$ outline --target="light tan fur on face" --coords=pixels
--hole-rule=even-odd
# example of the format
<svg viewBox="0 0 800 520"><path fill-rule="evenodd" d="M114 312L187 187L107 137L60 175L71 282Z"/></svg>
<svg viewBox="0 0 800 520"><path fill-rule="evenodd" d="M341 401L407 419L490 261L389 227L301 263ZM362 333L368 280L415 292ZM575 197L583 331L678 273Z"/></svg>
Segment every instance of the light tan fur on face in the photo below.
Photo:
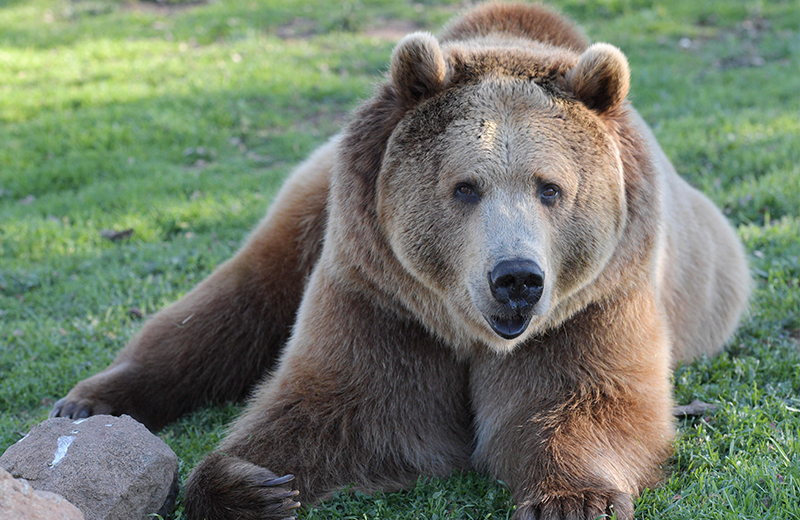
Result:
<svg viewBox="0 0 800 520"><path fill-rule="evenodd" d="M448 310L447 325L428 321L430 329L464 348L472 347L476 336L496 351L508 351L536 333L554 327L567 318L559 303L591 283L609 260L622 230L626 212L621 167L615 142L597 132L597 122L590 132L576 125L572 130L581 134L577 144L563 139L570 129L573 107L554 102L539 86L495 78L462 91L456 116L451 116L445 107L431 106L427 110L450 120L443 133L429 137L432 144L423 155L414 152L420 125L438 126L426 119L416 123L413 115L398 126L388 147L379 183L378 211L394 254L423 287L398 295L415 294L415 299L406 303L424 318L436 315L424 312L419 295L434 289L431 299L443 300ZM527 334L514 341L503 340L492 331L483 317L494 307L485 276L495 263L513 257L531 258L546 269L544 296L536 306L536 316ZM480 187L484 201L472 212L452 199L453 188L462 180ZM538 199L537 190L549 182L560 185L564 195L557 208L545 208ZM403 281L407 287L415 281Z"/></svg>
<svg viewBox="0 0 800 520"><path fill-rule="evenodd" d="M487 3L450 23L439 38L426 33L411 34L394 49L390 76L354 114L348 127L295 171L241 251L178 302L152 317L107 370L79 384L54 407L53 415L77 418L95 413L128 413L156 429L206 402L240 398L255 387L251 402L219 447L196 467L186 483L185 516L190 519L283 519L302 503L313 503L346 486L367 492L408 487L421 475L447 476L451 471L477 467L511 486L516 504L514 520L594 519L603 515L632 520L634 495L657 482L672 442L670 367L677 362L718 352L729 338L746 304L750 284L741 244L717 208L679 177L644 122L626 100L631 74L625 56L610 44L590 44L569 21L539 5ZM487 286L492 268L510 257L534 261L544 271L543 294L524 333L511 340L498 336L484 318L502 305ZM480 192L479 199L455 197L458 183L468 183ZM545 200L541 187L557 184L560 197Z"/></svg>

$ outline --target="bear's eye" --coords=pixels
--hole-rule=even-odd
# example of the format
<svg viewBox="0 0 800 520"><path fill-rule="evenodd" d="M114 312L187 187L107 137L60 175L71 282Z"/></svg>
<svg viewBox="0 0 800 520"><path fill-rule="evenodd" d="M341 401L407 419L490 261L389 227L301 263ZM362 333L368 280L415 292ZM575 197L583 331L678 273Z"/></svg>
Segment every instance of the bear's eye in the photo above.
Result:
<svg viewBox="0 0 800 520"><path fill-rule="evenodd" d="M551 184L547 184L542 187L539 194L542 202L549 205L554 203L558 198L560 194L560 189L557 185Z"/></svg>
<svg viewBox="0 0 800 520"><path fill-rule="evenodd" d="M476 190L471 184L462 182L456 185L455 190L455 197L460 200L465 202L474 203L478 202L480 199L480 197Z"/></svg>

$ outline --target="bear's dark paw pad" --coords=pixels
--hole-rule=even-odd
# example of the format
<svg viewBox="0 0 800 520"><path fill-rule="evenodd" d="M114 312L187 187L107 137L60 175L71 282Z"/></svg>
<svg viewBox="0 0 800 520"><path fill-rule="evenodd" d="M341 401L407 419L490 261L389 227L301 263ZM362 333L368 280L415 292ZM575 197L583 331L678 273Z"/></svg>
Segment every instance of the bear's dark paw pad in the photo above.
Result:
<svg viewBox="0 0 800 520"><path fill-rule="evenodd" d="M633 520L633 501L629 495L622 493L587 492L578 495L568 496L548 496L539 501L527 501L519 504L512 520L591 520L602 519Z"/></svg>

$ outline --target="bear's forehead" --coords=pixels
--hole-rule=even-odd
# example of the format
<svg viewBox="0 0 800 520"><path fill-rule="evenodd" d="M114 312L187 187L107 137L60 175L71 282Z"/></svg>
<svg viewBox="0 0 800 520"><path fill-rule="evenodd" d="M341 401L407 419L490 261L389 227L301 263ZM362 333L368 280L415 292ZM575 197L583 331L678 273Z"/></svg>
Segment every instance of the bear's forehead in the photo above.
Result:
<svg viewBox="0 0 800 520"><path fill-rule="evenodd" d="M436 158L437 165L435 169L443 173L481 172L481 176L487 176L508 179L509 173L524 180L535 174L541 173L554 179L565 177L564 172L598 168L606 162L613 159L613 153L608 141L597 142L595 133L587 132L579 126L564 127L561 119L548 117L531 118L513 117L464 118L453 121L434 146L428 158Z"/></svg>
<svg viewBox="0 0 800 520"><path fill-rule="evenodd" d="M566 95L554 94L551 88L534 79L524 79L499 75L489 75L476 82L452 85L445 91L422 103L406 117L405 126L413 141L434 140L440 137L453 134L455 128L465 135L485 135L502 130L507 132L515 129L527 131L534 129L545 131L549 128L556 133L588 134L589 138L603 133L600 123L578 102Z"/></svg>
<svg viewBox="0 0 800 520"><path fill-rule="evenodd" d="M577 101L554 95L536 80L490 74L477 82L457 85L424 102L405 119L394 139L395 146L402 147L405 158L425 162L433 161L439 165L434 170L461 172L477 169L504 177L510 172L519 172L526 179L532 171L549 171L561 177L555 172L599 167L597 163L613 161L613 148L607 132L591 113Z"/></svg>
<svg viewBox="0 0 800 520"><path fill-rule="evenodd" d="M557 86L562 80L567 71L575 66L579 58L577 54L566 49L555 47L544 43L518 38L502 38L492 37L445 44L443 48L444 55L449 67L449 80L452 85L478 82L487 77L504 77L537 81L545 87Z"/></svg>

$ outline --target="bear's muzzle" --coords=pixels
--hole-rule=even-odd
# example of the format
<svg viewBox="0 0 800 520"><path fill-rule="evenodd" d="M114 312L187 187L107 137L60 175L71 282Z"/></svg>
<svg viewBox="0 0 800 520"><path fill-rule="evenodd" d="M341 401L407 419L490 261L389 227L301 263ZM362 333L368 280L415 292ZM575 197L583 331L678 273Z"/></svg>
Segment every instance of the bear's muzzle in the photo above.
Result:
<svg viewBox="0 0 800 520"><path fill-rule="evenodd" d="M495 300L500 306L497 312L485 317L487 321L495 332L505 339L514 339L525 331L532 317L534 305L539 301L543 293L544 285L544 272L534 260L516 258L500 261L488 274L488 280L491 293Z"/></svg>

